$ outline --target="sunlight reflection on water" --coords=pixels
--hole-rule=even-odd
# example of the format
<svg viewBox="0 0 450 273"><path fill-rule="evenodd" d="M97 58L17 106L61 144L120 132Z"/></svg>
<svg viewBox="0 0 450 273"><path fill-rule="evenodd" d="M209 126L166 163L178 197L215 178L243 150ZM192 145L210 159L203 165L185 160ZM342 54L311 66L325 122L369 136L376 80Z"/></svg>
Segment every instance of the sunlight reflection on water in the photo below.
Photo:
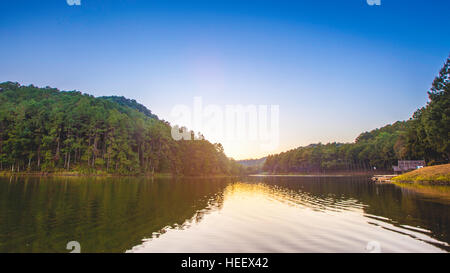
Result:
<svg viewBox="0 0 450 273"><path fill-rule="evenodd" d="M374 241L379 242L382 252L442 252L443 250L435 245L445 247L449 245L428 236L429 230L395 226L388 218L367 214L362 210L366 206L354 198L340 199L332 195L326 196L315 196L308 192L291 190L277 186L270 186L262 183L252 184L238 182L227 186L223 195L222 205L211 203L208 209L201 212L201 217L196 216L188 221L185 227L165 229L163 235L146 240L140 245L134 247L128 252L367 252L366 247L369 242Z"/></svg>
<svg viewBox="0 0 450 273"><path fill-rule="evenodd" d="M450 219L447 187L436 192L436 188L410 185L402 187L390 184L377 185L365 177L281 177L209 178L155 179L126 177L114 178L72 177L24 177L0 178L0 252L68 252L66 246L69 241L79 241L83 252L325 252L361 252L376 251L387 252L435 252L450 251Z"/></svg>

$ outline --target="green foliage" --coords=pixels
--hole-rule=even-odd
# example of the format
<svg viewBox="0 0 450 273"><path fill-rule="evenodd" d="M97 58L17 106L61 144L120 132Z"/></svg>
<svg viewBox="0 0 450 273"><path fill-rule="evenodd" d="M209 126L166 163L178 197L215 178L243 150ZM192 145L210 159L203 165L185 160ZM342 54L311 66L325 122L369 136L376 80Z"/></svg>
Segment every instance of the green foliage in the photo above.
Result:
<svg viewBox="0 0 450 273"><path fill-rule="evenodd" d="M428 93L429 101L425 107L420 109L414 113L406 139L408 147L408 152L412 153L416 151L422 155L428 161L433 164L449 162L450 156L450 58L447 58L446 62L440 72L433 82L431 89Z"/></svg>
<svg viewBox="0 0 450 273"><path fill-rule="evenodd" d="M346 144L337 143L321 144L315 144L299 148L276 155L270 155L265 162L263 170L276 173L301 172L348 171L366 171L371 170L375 167L379 169L391 170L391 166L395 164L399 159L425 159L429 165L448 163L450 156L450 99L449 95L450 83L450 58L447 58L446 62L433 83L431 89L428 93L429 101L426 106L416 111L410 120L396 123L368 132L360 134L354 143Z"/></svg>
<svg viewBox="0 0 450 273"><path fill-rule="evenodd" d="M51 88L38 88L34 86L21 86L17 83L6 82L0 84L0 169L15 171L75 171L83 173L151 174L163 172L181 175L237 175L243 170L236 163L226 157L220 144L213 144L204 139L192 141L176 141L172 139L170 124L159 119L141 104L123 97L104 97L98 98L75 91L64 92Z"/></svg>

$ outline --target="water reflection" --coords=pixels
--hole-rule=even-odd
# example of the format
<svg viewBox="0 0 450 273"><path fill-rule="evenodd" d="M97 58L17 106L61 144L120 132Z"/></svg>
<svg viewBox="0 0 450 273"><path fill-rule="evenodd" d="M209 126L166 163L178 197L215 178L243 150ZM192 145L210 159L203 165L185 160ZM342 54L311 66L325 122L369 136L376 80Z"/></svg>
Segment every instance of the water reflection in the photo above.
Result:
<svg viewBox="0 0 450 273"><path fill-rule="evenodd" d="M242 179L192 179L86 178L0 178L0 252L67 252L65 246L68 241L80 241L83 252L317 252L367 252L367 242L378 241L383 252L429 252L450 251L449 212L450 205L445 194L437 196L404 187L374 184L365 177L249 177Z"/></svg>
<svg viewBox="0 0 450 273"><path fill-rule="evenodd" d="M365 177L341 177L301 178L277 178L269 177L258 180L266 184L305 193L311 197L303 200L314 200L308 204L312 207L320 207L326 210L337 209L341 210L359 208L363 210L364 216L401 227L402 225L416 227L416 231L428 230L439 241L450 243L450 186L439 186L439 191L428 185L428 192L414 190L410 188L425 187L410 184L399 186L391 184L375 184ZM431 189L434 189L434 194L430 195ZM257 182L258 178L252 180Z"/></svg>
<svg viewBox="0 0 450 273"><path fill-rule="evenodd" d="M17 178L12 180L0 178L0 252L66 252L66 243L73 240L81 242L82 252L123 252L131 246L140 243L142 239L167 226L181 226L195 214L198 222L201 218L202 211L213 200L217 200L229 181L225 179L204 181L200 180L180 180L163 179L155 180L131 178L72 178Z"/></svg>
<svg viewBox="0 0 450 273"><path fill-rule="evenodd" d="M223 203L220 210L210 210L202 221L185 230L169 229L159 238L149 238L141 244L130 249L129 252L367 252L367 244L373 241L380 242L382 252L440 252L449 250L448 241L448 206L441 207L440 202L431 203L414 195L402 196L402 189L391 185L376 185L364 177L344 178L327 178L253 177L228 185L224 192ZM433 214L442 218L437 222L446 226L433 226L435 219L419 213L425 202L431 210L436 210Z"/></svg>

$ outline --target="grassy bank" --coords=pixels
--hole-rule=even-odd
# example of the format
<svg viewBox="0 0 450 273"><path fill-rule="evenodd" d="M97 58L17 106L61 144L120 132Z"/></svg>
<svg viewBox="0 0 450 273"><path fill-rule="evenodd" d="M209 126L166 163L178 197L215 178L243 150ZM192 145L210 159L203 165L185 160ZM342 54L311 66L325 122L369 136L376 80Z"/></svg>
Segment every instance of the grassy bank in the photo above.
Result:
<svg viewBox="0 0 450 273"><path fill-rule="evenodd" d="M450 164L443 164L445 165L440 165L427 167L409 172L398 176L391 179L395 182L441 182L450 183Z"/></svg>

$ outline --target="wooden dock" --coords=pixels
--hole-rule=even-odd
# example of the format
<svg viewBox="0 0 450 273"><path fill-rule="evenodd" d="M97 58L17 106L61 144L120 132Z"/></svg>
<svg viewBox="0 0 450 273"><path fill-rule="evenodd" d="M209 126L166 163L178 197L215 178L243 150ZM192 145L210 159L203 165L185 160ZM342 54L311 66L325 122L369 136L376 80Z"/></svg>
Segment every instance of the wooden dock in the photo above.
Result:
<svg viewBox="0 0 450 273"><path fill-rule="evenodd" d="M372 177L372 181L380 183L387 183L391 182L391 180L392 178L398 176L396 175L376 175Z"/></svg>

